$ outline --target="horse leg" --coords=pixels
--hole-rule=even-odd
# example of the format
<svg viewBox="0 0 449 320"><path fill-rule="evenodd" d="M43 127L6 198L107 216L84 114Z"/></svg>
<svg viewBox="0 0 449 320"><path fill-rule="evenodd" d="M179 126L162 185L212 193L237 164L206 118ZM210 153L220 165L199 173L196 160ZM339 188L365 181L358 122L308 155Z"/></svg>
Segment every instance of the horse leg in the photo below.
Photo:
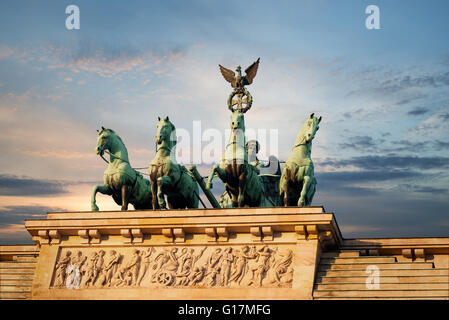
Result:
<svg viewBox="0 0 449 320"><path fill-rule="evenodd" d="M153 210L154 210L158 209L157 194L157 181L153 181L155 180L151 181L151 186L152 202L152 206Z"/></svg>
<svg viewBox="0 0 449 320"><path fill-rule="evenodd" d="M209 175L208 180L206 186L206 190L210 190L212 187L212 181L214 177L216 171L218 167L218 165L214 165L210 174Z"/></svg>
<svg viewBox="0 0 449 320"><path fill-rule="evenodd" d="M127 187L124 183L121 188L122 205L121 210L124 211L128 210L128 196Z"/></svg>
<svg viewBox="0 0 449 320"><path fill-rule="evenodd" d="M305 199L309 188L310 186L311 179L310 176L304 176L303 179L303 185L301 191L300 197L298 201L298 207L301 207L306 205Z"/></svg>
<svg viewBox="0 0 449 320"><path fill-rule="evenodd" d="M289 190L288 185L289 187L289 181L286 179L284 183L285 183L284 197L283 202L285 207L289 206L288 205L288 198Z"/></svg>
<svg viewBox="0 0 449 320"><path fill-rule="evenodd" d="M93 190L91 198L91 210L94 211L99 211L99 209L97 205L96 204L96 196L97 192L100 192L101 194L112 195L112 191L109 187L108 185L98 185L94 187Z"/></svg>
<svg viewBox="0 0 449 320"><path fill-rule="evenodd" d="M288 205L288 194L289 178L289 174L290 172L288 167L284 168L284 172L282 174L280 184L280 202L284 204L285 207L289 206Z"/></svg>
<svg viewBox="0 0 449 320"><path fill-rule="evenodd" d="M223 183L226 183L227 181L227 175L226 171L222 169L217 165L217 168L215 170L216 174L218 175L219 179L223 181Z"/></svg>
<svg viewBox="0 0 449 320"><path fill-rule="evenodd" d="M164 186L169 185L171 180L169 177L165 176L158 178L157 183L157 196L159 207L163 209L166 209L166 204L163 191Z"/></svg>
<svg viewBox="0 0 449 320"><path fill-rule="evenodd" d="M311 178L310 187L308 191L307 190L306 201L306 205L309 206L312 202L316 189L316 182L317 184L315 177Z"/></svg>
<svg viewBox="0 0 449 320"><path fill-rule="evenodd" d="M239 175L239 185L238 204L238 208L243 207L244 201L244 194L246 187L246 177L245 172L244 172Z"/></svg>

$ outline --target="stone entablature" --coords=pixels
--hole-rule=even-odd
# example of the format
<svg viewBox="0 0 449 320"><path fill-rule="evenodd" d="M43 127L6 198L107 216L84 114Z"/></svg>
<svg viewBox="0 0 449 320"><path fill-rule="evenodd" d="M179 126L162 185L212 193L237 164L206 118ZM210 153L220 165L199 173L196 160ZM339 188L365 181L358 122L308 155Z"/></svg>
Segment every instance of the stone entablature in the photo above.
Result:
<svg viewBox="0 0 449 320"><path fill-rule="evenodd" d="M260 208L108 212L49 213L46 219L26 221L26 226L36 242L35 246L0 246L0 267L9 271L0 277L8 286L0 285L0 298L35 299L320 299L358 298L363 299L382 298L424 298L447 299L449 293L446 289L449 276L449 238L386 238L342 239L333 214L324 212L323 207L298 208ZM365 283L368 276L365 268L374 265L379 268L379 289L367 289ZM20 282L12 272L22 273Z"/></svg>
<svg viewBox="0 0 449 320"><path fill-rule="evenodd" d="M187 210L49 213L46 219L26 221L26 228L41 247L31 294L33 299L184 299L251 299L256 298L295 299L307 299L312 297L314 275L319 253L323 248L336 248L343 241L332 213L326 213L322 207L298 208L251 208Z"/></svg>
<svg viewBox="0 0 449 320"><path fill-rule="evenodd" d="M323 207L298 208L281 208L204 209L159 211L132 211L127 213L119 212L99 212L49 213L47 219L26 221L26 227L31 234L35 242L42 244L57 245L66 243L89 244L115 243L130 244L153 243L153 241L165 243L181 243L190 244L206 242L210 244L223 242L236 243L248 241L249 243L278 241L294 243L296 240L319 239L323 245L338 245L342 240L341 235L332 213L325 213Z"/></svg>

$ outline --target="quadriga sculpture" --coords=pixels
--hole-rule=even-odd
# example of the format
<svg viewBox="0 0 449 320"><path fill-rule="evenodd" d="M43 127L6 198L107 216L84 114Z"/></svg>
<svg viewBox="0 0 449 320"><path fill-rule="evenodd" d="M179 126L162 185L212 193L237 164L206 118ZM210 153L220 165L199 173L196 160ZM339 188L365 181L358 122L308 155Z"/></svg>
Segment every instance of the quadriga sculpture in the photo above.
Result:
<svg viewBox="0 0 449 320"><path fill-rule="evenodd" d="M212 181L216 173L224 183L227 191L231 198L233 207L244 207L245 205L253 207L258 207L261 205L263 194L261 178L258 175L258 171L256 167L248 163L248 156L245 144L245 133L244 114L250 107L233 109L232 105L228 108L232 111L231 118L231 133L222 158L220 165L215 165L210 173L206 187L209 190L212 186ZM240 102L242 97L238 93Z"/></svg>
<svg viewBox="0 0 449 320"><path fill-rule="evenodd" d="M94 212L100 210L96 204L96 196L97 192L108 195L112 195L115 202L121 206L121 210L127 210L129 202L133 205L135 209L150 209L152 206L152 198L150 184L148 180L142 177L142 175L131 167L128 157L128 152L122 140L113 130L102 127L98 132L98 138L97 142L96 153L102 157L105 161L109 163L107 168L104 172L104 185L98 185L94 187L91 200L91 208ZM110 156L109 162L103 156L106 151Z"/></svg>
<svg viewBox="0 0 449 320"><path fill-rule="evenodd" d="M315 192L316 182L314 175L314 166L311 157L312 140L314 139L316 132L319 128L319 124L322 118L316 118L313 112L303 125L296 138L292 153L286 162L280 180L280 202L287 206L310 206Z"/></svg>
<svg viewBox="0 0 449 320"><path fill-rule="evenodd" d="M158 117L156 140L156 155L149 165L149 171L151 183L152 205L152 209L166 208L165 194L167 195L168 207L171 209L186 208L197 208L199 199L198 185L187 169L176 162L175 155L176 138L175 127L169 120L169 118L162 119Z"/></svg>

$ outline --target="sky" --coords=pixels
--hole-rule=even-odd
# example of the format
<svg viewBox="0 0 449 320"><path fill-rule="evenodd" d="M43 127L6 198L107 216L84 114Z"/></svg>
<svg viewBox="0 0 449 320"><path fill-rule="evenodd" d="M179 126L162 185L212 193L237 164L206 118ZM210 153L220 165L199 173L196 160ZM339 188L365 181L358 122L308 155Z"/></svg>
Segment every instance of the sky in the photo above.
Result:
<svg viewBox="0 0 449 320"><path fill-rule="evenodd" d="M157 118L168 116L180 132L193 132L196 123L201 123L201 133L210 128L223 132L230 126L226 100L232 89L219 73L218 64L233 69L239 64L244 69L260 57L260 66L254 82L248 87L254 99L253 107L245 115L246 130L275 130L278 134L277 157L283 161L288 158L300 127L312 112L323 118L313 143L312 157L318 184L313 204L334 213L344 238L371 237L449 237L449 53L448 1L375 0L229 1L80 1L37 1L5 0L0 2L0 244L24 244L33 242L24 227L24 219L42 218L49 211L89 211L92 186L102 183L106 163L95 154L97 130L102 126L115 130L125 142L132 166L145 168L153 157ZM80 30L66 30L67 5L78 5L80 12ZM366 29L367 5L378 5L381 29ZM118 206L107 196L97 195L97 203L101 210L119 210ZM208 175L213 163L197 163L202 174ZM195 153L193 147L186 149L193 163ZM216 193L223 188L217 183Z"/></svg>

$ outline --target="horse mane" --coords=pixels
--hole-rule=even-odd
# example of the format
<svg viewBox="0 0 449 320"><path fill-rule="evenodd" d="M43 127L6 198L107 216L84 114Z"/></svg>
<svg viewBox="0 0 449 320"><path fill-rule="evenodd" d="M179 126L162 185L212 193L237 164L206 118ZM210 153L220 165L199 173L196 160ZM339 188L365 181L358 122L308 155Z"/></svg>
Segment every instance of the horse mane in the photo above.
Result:
<svg viewBox="0 0 449 320"><path fill-rule="evenodd" d="M114 135L117 139L118 137L119 142L121 142L126 151L126 146L120 136L112 129L107 128L103 128L99 133L100 136L104 131L105 131L109 133L115 134Z"/></svg>
<svg viewBox="0 0 449 320"><path fill-rule="evenodd" d="M309 119L307 119L303 124L299 132L298 132L297 136L295 140L295 144L302 142L303 141L298 141L298 139L302 139L300 138L304 137L304 133L306 129L306 125Z"/></svg>

